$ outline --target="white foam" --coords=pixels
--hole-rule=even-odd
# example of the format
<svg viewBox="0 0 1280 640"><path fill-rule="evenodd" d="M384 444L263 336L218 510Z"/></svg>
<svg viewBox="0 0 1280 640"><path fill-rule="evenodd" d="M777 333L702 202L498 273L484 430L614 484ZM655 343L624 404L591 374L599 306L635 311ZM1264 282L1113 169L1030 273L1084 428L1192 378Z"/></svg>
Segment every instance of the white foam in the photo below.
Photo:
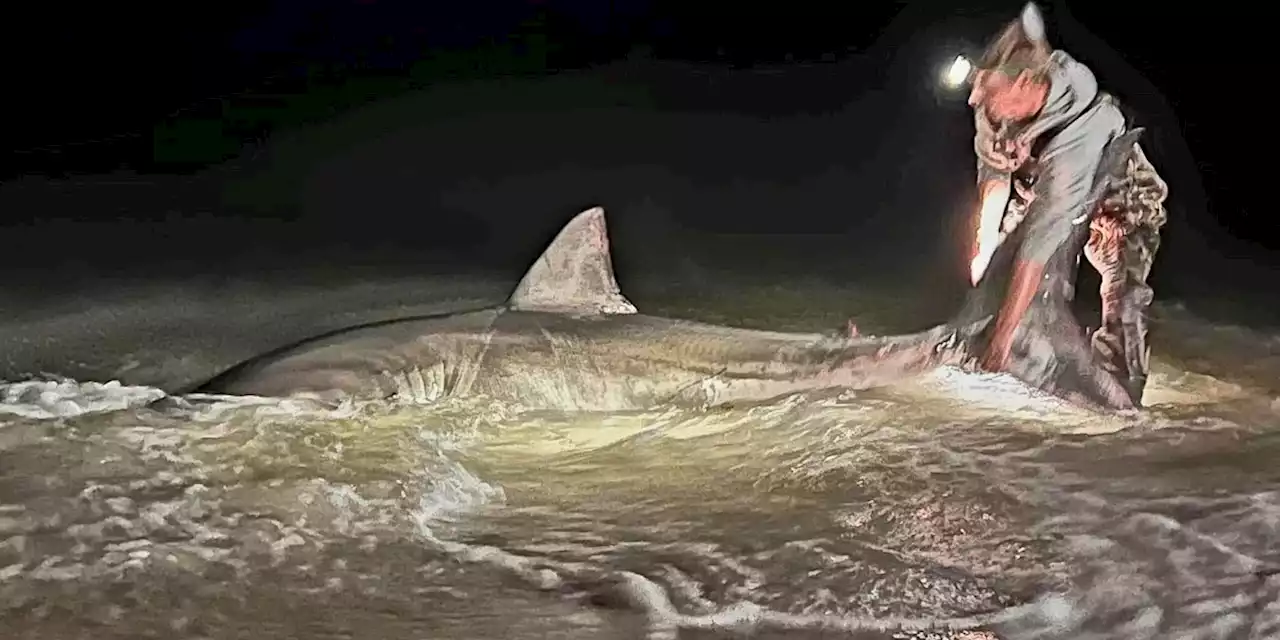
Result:
<svg viewBox="0 0 1280 640"><path fill-rule="evenodd" d="M442 467L437 467L430 470L425 476L430 485L420 498L418 506L410 515L415 523L418 534L429 540L437 540L433 528L443 522L448 522L461 515L491 503L505 501L505 493L500 486L486 483L458 462L441 455Z"/></svg>
<svg viewBox="0 0 1280 640"><path fill-rule="evenodd" d="M1059 596L1048 596L1030 604L1012 607L986 614L951 618L937 617L872 617L826 614L795 614L769 608L747 600L740 600L697 613L681 613L665 587L652 579L639 573L586 563L568 562L518 555L496 547L437 541L438 546L461 562L487 565L510 573L540 590L560 589L568 585L591 592L603 592L645 616L648 626L647 638L677 638L681 629L724 631L742 634L764 631L813 631L846 634L943 631L948 632L970 631L1009 623L1040 626L1058 630L1074 628L1079 622L1079 613L1071 602Z"/></svg>
<svg viewBox="0 0 1280 640"><path fill-rule="evenodd" d="M217 422L225 419L228 413L237 412L251 412L254 417L262 418L283 417L312 417L322 419L342 419L349 418L358 412L359 407L355 402L345 401L335 408L328 404L318 400L306 397L277 398L258 396L241 396L214 394L189 394L177 399L182 407L190 411L192 419L199 421L210 421Z"/></svg>
<svg viewBox="0 0 1280 640"><path fill-rule="evenodd" d="M972 372L953 367L943 367L926 375L921 381L920 386L940 395L962 399L968 407L982 409L1012 416L1041 418L1066 414L1087 415L1080 407L1029 386L1011 375L1000 373Z"/></svg>
<svg viewBox="0 0 1280 640"><path fill-rule="evenodd" d="M8 414L37 419L66 418L85 414L117 411L146 405L166 396L165 392L152 387L136 386L125 386L116 380L104 383L67 380L32 380L22 382L0 383L0 414Z"/></svg>

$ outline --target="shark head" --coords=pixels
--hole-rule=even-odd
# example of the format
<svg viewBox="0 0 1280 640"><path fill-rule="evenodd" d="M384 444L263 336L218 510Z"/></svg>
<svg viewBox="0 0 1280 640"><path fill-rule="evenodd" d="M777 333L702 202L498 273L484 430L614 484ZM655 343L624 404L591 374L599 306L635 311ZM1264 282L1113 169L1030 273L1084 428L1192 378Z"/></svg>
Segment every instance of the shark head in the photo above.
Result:
<svg viewBox="0 0 1280 640"><path fill-rule="evenodd" d="M604 209L596 206L578 214L567 223L526 273L506 304L511 310L552 312L577 316L635 314L638 310L621 292L614 275Z"/></svg>

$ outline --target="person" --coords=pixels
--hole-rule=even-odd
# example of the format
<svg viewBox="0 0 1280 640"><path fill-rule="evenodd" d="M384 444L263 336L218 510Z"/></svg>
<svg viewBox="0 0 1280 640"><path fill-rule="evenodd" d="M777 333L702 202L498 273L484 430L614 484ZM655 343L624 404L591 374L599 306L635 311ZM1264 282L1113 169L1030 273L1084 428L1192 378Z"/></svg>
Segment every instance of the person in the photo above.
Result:
<svg viewBox="0 0 1280 640"><path fill-rule="evenodd" d="M970 276L975 288L988 290L970 300L977 307L998 298L1001 302L987 343L978 356L978 365L989 371L1006 371L1042 389L1108 408L1139 407L1149 368L1147 311L1154 295L1147 281L1164 223L1167 188L1136 141L1141 129L1130 130L1115 98L1100 90L1093 72L1064 51L1051 48L1046 37L1043 17L1032 2L994 38L972 73L969 103L974 112L980 210ZM1081 252L1101 275L1102 318L1089 340L1069 312ZM994 261L1000 251L1010 255L998 270Z"/></svg>

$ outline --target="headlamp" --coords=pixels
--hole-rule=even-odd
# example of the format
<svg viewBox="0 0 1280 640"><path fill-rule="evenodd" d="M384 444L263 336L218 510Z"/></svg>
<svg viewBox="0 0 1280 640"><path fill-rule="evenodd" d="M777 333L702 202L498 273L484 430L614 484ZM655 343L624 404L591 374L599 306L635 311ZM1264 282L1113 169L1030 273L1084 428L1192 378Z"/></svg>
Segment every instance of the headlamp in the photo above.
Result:
<svg viewBox="0 0 1280 640"><path fill-rule="evenodd" d="M973 65L965 55L958 55L944 72L942 80L944 85L949 89L958 89L969 81L973 69Z"/></svg>

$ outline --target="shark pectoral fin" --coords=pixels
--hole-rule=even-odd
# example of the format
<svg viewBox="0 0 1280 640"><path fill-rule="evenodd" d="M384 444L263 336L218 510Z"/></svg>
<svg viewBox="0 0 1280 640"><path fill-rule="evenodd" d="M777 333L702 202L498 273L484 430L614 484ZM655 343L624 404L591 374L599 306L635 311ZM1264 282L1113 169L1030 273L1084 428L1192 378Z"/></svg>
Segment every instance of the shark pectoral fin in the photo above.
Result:
<svg viewBox="0 0 1280 640"><path fill-rule="evenodd" d="M531 267L508 300L508 307L513 310L561 313L582 317L586 316L636 314L637 308L621 293L613 272L610 246L603 207L595 207L578 214L564 227Z"/></svg>

